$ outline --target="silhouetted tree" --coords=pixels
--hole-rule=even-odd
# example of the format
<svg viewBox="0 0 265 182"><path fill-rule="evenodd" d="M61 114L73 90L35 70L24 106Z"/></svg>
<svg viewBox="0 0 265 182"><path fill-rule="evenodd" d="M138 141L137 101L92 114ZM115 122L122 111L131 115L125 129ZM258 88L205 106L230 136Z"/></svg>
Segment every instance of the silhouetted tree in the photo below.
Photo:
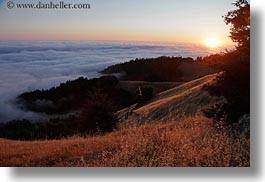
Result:
<svg viewBox="0 0 265 182"><path fill-rule="evenodd" d="M231 11L229 11L224 17L224 19L225 23L231 25L230 32L230 36L232 40L232 41L236 43L238 48L248 48L250 44L250 5L247 0L237 0L233 5L238 9Z"/></svg>
<svg viewBox="0 0 265 182"><path fill-rule="evenodd" d="M230 37L237 45L237 50L226 53L218 59L223 62L223 66L224 72L217 78L217 82L213 87L209 89L211 94L218 95L223 95L227 100L227 104L221 106L215 109L226 114L227 117L226 120L227 123L233 123L237 122L239 118L245 114L250 114L250 42L250 8L249 3L245 0L237 0L236 3L233 3L237 9L229 12L224 18L225 24L231 24L231 33Z"/></svg>
<svg viewBox="0 0 265 182"><path fill-rule="evenodd" d="M91 134L99 132L101 133L108 132L112 131L117 125L117 120L114 114L116 110L116 108L113 103L111 99L108 98L106 94L105 94L99 90L96 90L95 92L91 94L90 98L84 105L80 115L80 131Z"/></svg>

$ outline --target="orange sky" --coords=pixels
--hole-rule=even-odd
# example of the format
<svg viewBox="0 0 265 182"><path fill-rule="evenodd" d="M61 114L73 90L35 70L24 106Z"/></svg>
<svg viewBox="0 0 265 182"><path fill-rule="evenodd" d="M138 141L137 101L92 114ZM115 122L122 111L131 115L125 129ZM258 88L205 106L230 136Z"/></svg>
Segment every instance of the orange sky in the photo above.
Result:
<svg viewBox="0 0 265 182"><path fill-rule="evenodd" d="M229 37L229 26L225 25L222 16L226 14L229 10L233 9L232 0L213 1L213 0L196 1L190 0L183 1L173 0L167 0L165 3L158 0L137 0L133 1L127 0L112 0L108 1L100 0L91 0L91 10L46 10L16 9L8 10L5 6L5 2L1 3L0 12L0 19L1 25L0 36L0 40L111 40L134 41L171 42L185 42L199 44L204 44L207 39L212 36L218 37L221 45L234 45ZM31 3L36 1L29 0L25 3ZM85 2L81 0L73 1L74 2ZM43 4L47 0L42 0ZM22 1L13 1L17 3Z"/></svg>

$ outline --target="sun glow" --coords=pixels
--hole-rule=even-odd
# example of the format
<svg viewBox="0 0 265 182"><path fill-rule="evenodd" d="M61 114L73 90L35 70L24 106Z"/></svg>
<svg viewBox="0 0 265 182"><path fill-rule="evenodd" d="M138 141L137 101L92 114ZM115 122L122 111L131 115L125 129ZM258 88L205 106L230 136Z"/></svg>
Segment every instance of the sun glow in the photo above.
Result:
<svg viewBox="0 0 265 182"><path fill-rule="evenodd" d="M210 36L212 37L208 37L205 42L205 45L210 48L215 48L220 46L220 39L219 38L215 36Z"/></svg>

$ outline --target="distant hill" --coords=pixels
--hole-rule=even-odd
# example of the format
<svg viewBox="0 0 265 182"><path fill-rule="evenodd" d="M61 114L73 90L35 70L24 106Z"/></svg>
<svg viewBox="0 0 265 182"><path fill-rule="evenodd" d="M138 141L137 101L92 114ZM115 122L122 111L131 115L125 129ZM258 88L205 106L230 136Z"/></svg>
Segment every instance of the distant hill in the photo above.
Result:
<svg viewBox="0 0 265 182"><path fill-rule="evenodd" d="M197 61L189 57L185 58L181 57L160 57L156 58L142 59L137 59L122 63L110 66L99 72L102 74L110 75L111 74L115 74L119 73L122 80L137 81L164 82L178 82L189 81L209 74L218 72L218 69L214 68L207 63L202 61Z"/></svg>
<svg viewBox="0 0 265 182"><path fill-rule="evenodd" d="M52 114L66 114L66 113L79 110L87 100L92 99L92 93L99 90L110 98L111 98L114 103L117 107L119 109L123 108L135 102L135 94L124 90L117 87L119 81L116 77L112 76L103 76L99 78L89 79L83 77L63 83L56 87L51 88L46 90L38 90L27 92L20 94L17 98L17 102L22 109L41 113Z"/></svg>
<svg viewBox="0 0 265 182"><path fill-rule="evenodd" d="M111 66L100 72L107 75L99 78L89 79L83 77L63 83L56 87L45 90L36 90L20 94L17 98L17 103L21 109L40 113L53 114L65 114L78 111L83 105L86 100L91 99L90 94L96 90L100 90L110 98L111 98L119 110L137 102L137 91L139 86L150 87L153 89L153 94L155 94L180 84L212 73L216 73L218 71L202 61L196 61L191 58L173 57L158 57L160 58L148 59L138 59L123 63ZM121 79L111 75L117 73L126 73Z"/></svg>

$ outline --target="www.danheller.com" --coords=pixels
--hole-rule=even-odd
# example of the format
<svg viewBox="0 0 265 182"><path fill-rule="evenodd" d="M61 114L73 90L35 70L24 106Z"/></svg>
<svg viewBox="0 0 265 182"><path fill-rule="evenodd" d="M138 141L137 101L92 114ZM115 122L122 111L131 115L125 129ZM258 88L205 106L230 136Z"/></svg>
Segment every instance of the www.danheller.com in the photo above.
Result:
<svg viewBox="0 0 265 182"><path fill-rule="evenodd" d="M66 3L62 1L58 2L54 2L50 1L49 3L43 3L40 1L37 3L14 3L13 1L9 1L6 3L6 7L9 9L44 9L89 9L91 8L90 4L79 3L79 4Z"/></svg>

